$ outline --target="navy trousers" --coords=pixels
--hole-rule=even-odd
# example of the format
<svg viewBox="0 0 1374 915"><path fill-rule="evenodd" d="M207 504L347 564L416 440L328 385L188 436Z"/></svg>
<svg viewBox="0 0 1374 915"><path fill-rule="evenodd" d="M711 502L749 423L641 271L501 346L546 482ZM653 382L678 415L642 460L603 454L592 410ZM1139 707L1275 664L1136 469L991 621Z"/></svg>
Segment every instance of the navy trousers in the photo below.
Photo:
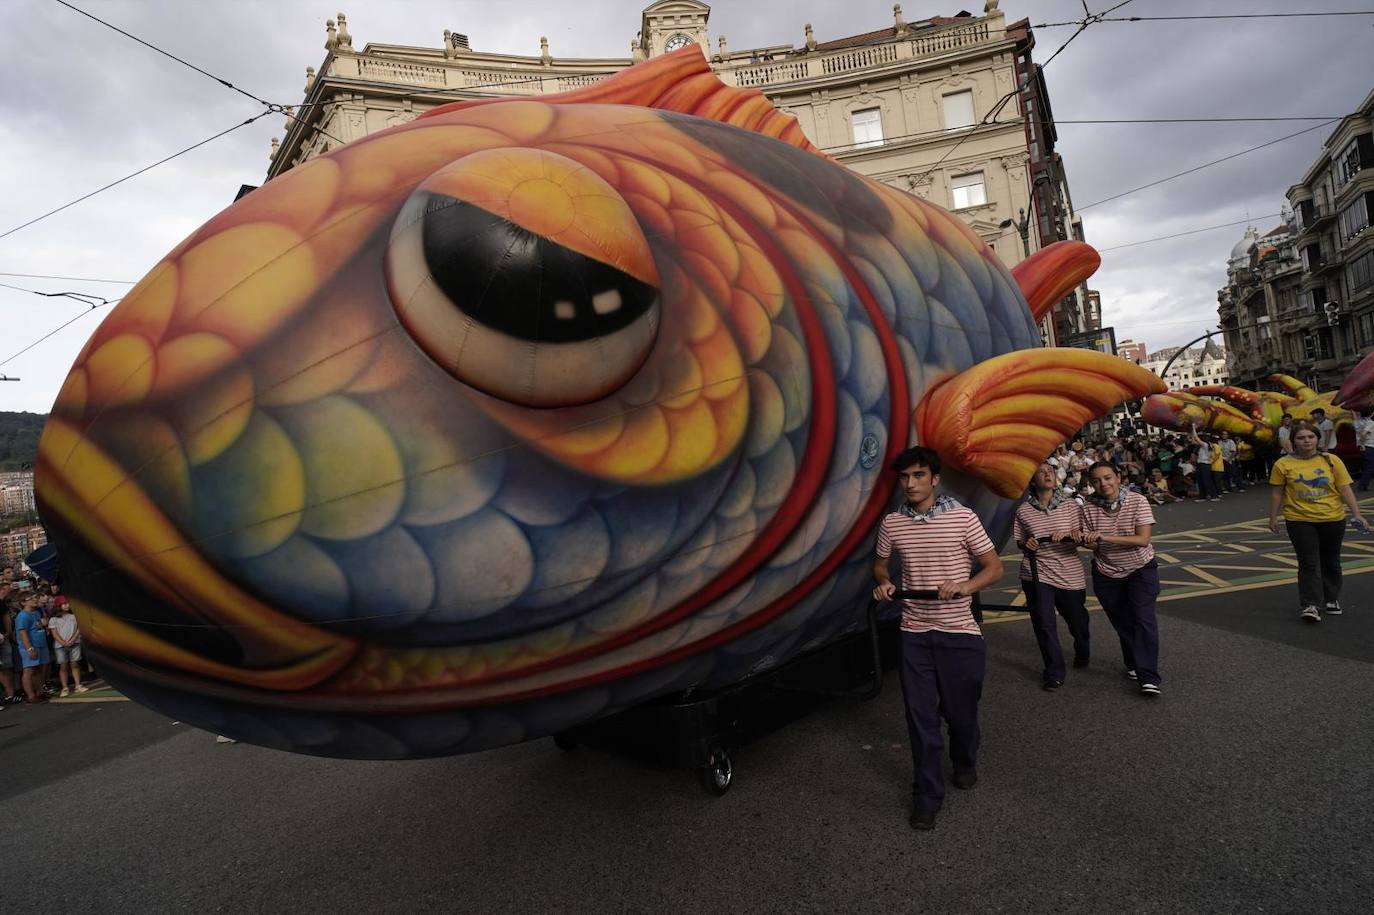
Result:
<svg viewBox="0 0 1374 915"><path fill-rule="evenodd" d="M1197 469L1197 480L1199 487L1199 498L1208 499L1220 496L1217 479L1214 472L1209 465L1198 464Z"/></svg>
<svg viewBox="0 0 1374 915"><path fill-rule="evenodd" d="M1158 668L1158 631L1156 615L1156 601L1160 588L1157 565L1153 561L1123 578L1112 578L1102 575L1094 566L1093 573L1094 592L1119 638L1125 667L1136 671L1138 683L1162 684Z"/></svg>
<svg viewBox="0 0 1374 915"><path fill-rule="evenodd" d="M1075 658L1086 660L1090 655L1089 619L1085 604L1086 589L1072 590L1059 588L1042 581L1037 587L1030 581L1022 580L1021 584L1026 597L1034 633L1043 660L1043 680L1061 682L1065 679L1066 669L1055 618L1055 609L1064 618L1073 640Z"/></svg>
<svg viewBox="0 0 1374 915"><path fill-rule="evenodd" d="M901 681L906 709L906 718L913 763L913 802L916 809L940 810L945 794L941 717L948 726L951 761L956 772L974 772L980 740L978 713L986 665L986 645L981 635L948 633L937 631L914 633L901 631Z"/></svg>

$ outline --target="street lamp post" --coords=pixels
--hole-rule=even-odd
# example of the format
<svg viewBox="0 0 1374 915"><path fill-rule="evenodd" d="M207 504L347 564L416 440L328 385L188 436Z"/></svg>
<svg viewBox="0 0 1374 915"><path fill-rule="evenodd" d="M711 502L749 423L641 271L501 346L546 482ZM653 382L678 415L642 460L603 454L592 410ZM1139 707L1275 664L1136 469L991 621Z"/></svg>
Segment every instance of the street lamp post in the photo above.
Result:
<svg viewBox="0 0 1374 915"><path fill-rule="evenodd" d="M1024 256L1028 258L1030 255L1029 242L1029 219L1024 208L1020 208L1019 213L1020 218L1019 222L1010 218L1003 220L998 227L1004 230L1009 227L1016 227L1023 243Z"/></svg>

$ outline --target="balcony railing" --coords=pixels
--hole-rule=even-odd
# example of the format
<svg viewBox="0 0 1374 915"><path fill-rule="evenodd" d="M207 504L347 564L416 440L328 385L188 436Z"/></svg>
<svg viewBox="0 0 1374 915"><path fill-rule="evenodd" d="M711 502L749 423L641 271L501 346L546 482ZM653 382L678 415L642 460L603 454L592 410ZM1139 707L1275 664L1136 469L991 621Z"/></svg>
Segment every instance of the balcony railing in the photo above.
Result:
<svg viewBox="0 0 1374 915"><path fill-rule="evenodd" d="M953 52L1004 38L1003 29L993 29L989 22L1001 22L998 16L914 34L907 38L867 46L806 53L793 52L773 60L757 60L742 56L713 64L718 76L726 85L754 88L866 71L908 60ZM438 64L361 55L344 54L332 57L327 75L441 90L485 90L488 94L526 96L556 92L586 86L610 76L611 72L588 70L555 62L552 67L538 66L537 60L509 59L484 66L472 57Z"/></svg>
<svg viewBox="0 0 1374 915"><path fill-rule="evenodd" d="M495 95L530 96L554 93L591 85L611 75L611 71L576 71L541 68L537 70L512 67L472 67L470 61L458 61L462 66L430 64L366 56L343 55L334 57L330 62L328 75L339 78L354 78L386 83L419 87L451 92L468 90Z"/></svg>
<svg viewBox="0 0 1374 915"><path fill-rule="evenodd" d="M756 87L814 79L870 69L912 59L942 54L1000 39L999 35L990 28L988 20L982 19L971 24L945 28L909 39L862 47L788 57L774 61L728 61L717 67L717 73L725 84L743 87Z"/></svg>

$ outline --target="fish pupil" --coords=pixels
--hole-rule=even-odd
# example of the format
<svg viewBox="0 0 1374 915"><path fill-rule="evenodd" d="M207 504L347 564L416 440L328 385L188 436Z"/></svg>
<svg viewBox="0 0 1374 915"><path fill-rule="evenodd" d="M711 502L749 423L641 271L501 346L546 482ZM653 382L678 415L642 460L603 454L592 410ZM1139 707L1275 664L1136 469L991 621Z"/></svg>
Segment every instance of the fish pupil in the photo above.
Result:
<svg viewBox="0 0 1374 915"><path fill-rule="evenodd" d="M472 204L435 194L424 207L422 232L424 256L433 281L459 310L476 321L521 340L555 343L584 341L609 335L633 323L654 305L658 290L612 266L572 250Z"/></svg>

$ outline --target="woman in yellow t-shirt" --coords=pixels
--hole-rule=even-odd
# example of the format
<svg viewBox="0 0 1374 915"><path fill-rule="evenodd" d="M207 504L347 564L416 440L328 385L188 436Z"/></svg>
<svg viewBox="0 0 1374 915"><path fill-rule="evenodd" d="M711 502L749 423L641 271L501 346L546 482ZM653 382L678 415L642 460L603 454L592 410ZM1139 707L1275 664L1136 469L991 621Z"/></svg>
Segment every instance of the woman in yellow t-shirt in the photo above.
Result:
<svg viewBox="0 0 1374 915"><path fill-rule="evenodd" d="M1340 615L1339 595L1342 583L1341 550L1345 524L1344 502L1351 509L1357 527L1368 527L1351 488L1351 478L1341 459L1317 451L1321 433L1312 423L1304 420L1293 424L1290 439L1294 452L1278 459L1271 474L1270 529L1277 532L1279 511L1282 506L1288 534L1299 563L1298 582L1302 620L1313 623L1321 621L1321 605L1328 615Z"/></svg>

